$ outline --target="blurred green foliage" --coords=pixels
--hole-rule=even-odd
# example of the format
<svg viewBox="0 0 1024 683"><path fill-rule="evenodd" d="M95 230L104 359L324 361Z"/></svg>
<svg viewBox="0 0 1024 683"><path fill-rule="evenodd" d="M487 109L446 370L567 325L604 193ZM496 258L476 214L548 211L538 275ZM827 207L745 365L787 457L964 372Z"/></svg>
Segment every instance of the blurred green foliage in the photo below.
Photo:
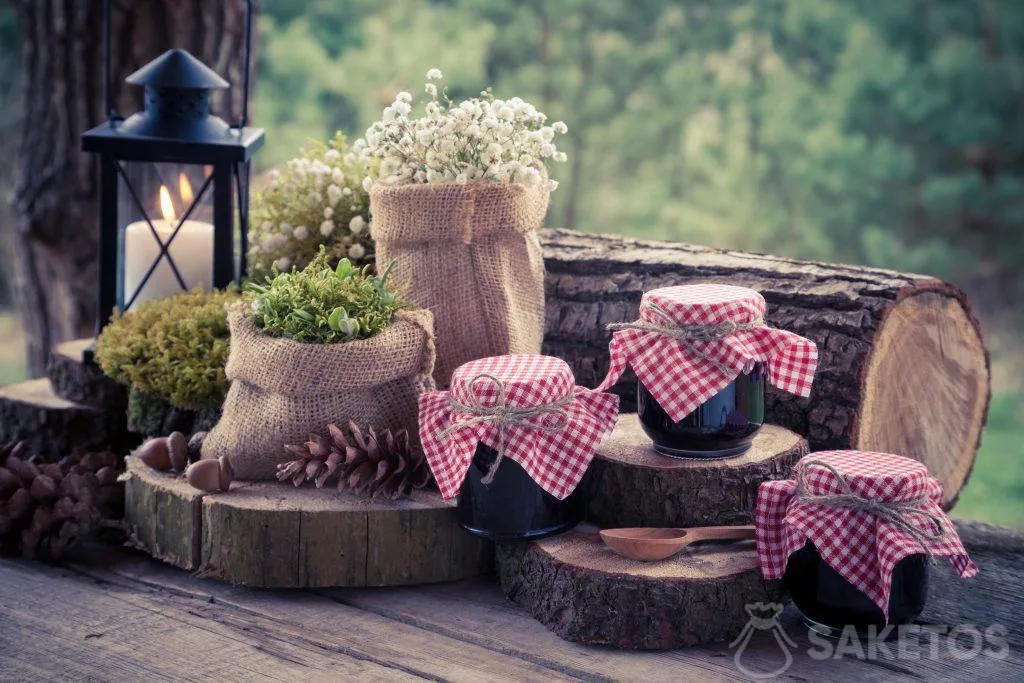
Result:
<svg viewBox="0 0 1024 683"><path fill-rule="evenodd" d="M1024 128L1019 126L1024 98L1024 3L954 0L888 3L875 0L486 0L362 0L355 2L269 0L262 5L257 121L271 131L260 163L268 167L288 157L310 137L327 138L338 128L358 137L398 91L416 86L429 66L441 67L456 99L493 84L498 96L520 95L569 125L569 163L554 175L563 184L553 197L549 224L927 272L968 284L975 279L994 284L993 297L1022 290L1016 265L1024 249Z"/></svg>

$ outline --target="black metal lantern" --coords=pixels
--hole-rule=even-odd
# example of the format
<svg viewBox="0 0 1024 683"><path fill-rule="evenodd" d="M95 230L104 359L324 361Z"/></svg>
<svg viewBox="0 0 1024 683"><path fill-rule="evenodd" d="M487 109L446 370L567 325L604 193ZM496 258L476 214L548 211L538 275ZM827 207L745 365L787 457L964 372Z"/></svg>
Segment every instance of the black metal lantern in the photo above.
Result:
<svg viewBox="0 0 1024 683"><path fill-rule="evenodd" d="M100 155L99 309L98 332L106 323L115 308L126 312L147 299L161 298L197 287L220 288L240 279L246 271L249 166L251 155L264 143L264 130L246 127L251 52L252 2L247 2L242 116L235 126L210 113L210 92L230 86L225 80L185 50L170 50L127 77L126 82L144 88L144 110L124 119L112 106L110 80L110 2L106 0L104 18L106 92L109 120L82 135L82 150ZM235 246L235 230L239 231L239 250Z"/></svg>

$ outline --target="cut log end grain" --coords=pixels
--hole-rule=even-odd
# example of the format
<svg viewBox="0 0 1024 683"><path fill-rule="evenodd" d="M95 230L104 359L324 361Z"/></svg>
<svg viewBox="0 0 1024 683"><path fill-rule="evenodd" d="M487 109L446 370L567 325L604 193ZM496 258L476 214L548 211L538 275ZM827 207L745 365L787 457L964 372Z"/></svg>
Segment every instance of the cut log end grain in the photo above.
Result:
<svg viewBox="0 0 1024 683"><path fill-rule="evenodd" d="M863 396L855 428L854 442L863 450L895 453L920 460L944 485L945 507L951 507L969 476L984 424L989 397L987 356L975 323L959 300L933 291L926 291L904 298L889 309L874 340L864 371Z"/></svg>
<svg viewBox="0 0 1024 683"><path fill-rule="evenodd" d="M498 567L504 593L563 639L581 643L640 649L668 649L733 639L750 619L745 609L748 604L780 601L784 595L778 582L762 580L753 542L700 545L686 548L671 558L656 562L639 562L616 555L601 542L595 527L582 525L565 534L536 542L499 544Z"/></svg>
<svg viewBox="0 0 1024 683"><path fill-rule="evenodd" d="M636 414L621 414L615 429L600 445L589 474L588 519L604 528L648 526L661 527L681 527L748 524L753 522L758 487L763 481L788 477L792 466L809 451L806 441L789 430L766 424L757 434L750 449L736 457L717 459L679 459L658 454L642 428Z"/></svg>
<svg viewBox="0 0 1024 683"><path fill-rule="evenodd" d="M298 488L279 482L232 482L227 493L204 493L193 488L179 475L154 471L132 457L128 459L126 518L137 546L160 559L187 569L198 569L203 576L252 587L287 588L403 585L464 579L490 571L493 565L492 545L463 531L456 521L455 509L434 492L415 491L410 498L398 501L373 501L332 489Z"/></svg>
<svg viewBox="0 0 1024 683"><path fill-rule="evenodd" d="M545 352L566 358L580 383L591 387L601 381L608 366L606 323L636 319L642 292L659 287L717 281L761 291L768 303L767 323L814 340L821 358L810 398L800 398L772 389L766 398L766 419L807 437L812 451L853 448L894 453L918 459L942 482L945 492L944 505L951 508L968 477L977 449L990 391L988 360L978 327L962 291L929 277L873 268L819 263L673 243L634 240L610 235L592 235L566 230L541 231L548 279ZM615 388L627 410L635 406L636 379L629 373Z"/></svg>

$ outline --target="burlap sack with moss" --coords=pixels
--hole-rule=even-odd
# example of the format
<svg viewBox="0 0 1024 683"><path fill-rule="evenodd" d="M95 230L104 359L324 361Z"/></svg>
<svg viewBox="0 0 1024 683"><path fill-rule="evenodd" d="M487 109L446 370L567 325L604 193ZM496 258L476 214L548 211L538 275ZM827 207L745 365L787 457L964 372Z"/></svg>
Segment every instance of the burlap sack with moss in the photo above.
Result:
<svg viewBox="0 0 1024 683"><path fill-rule="evenodd" d="M477 182L465 184L387 186L378 182L370 191L371 207L378 268L396 260L394 278L407 286L406 296L419 307L433 311L438 351L434 377L440 387L447 387L454 370L463 363L477 358L514 353L540 353L544 323L544 266L536 229L541 226L551 197L544 182L532 188L517 184Z"/></svg>
<svg viewBox="0 0 1024 683"><path fill-rule="evenodd" d="M223 408L223 416L202 443L202 459L213 459L226 455L238 480L274 480L277 465L292 458L283 446L307 442L312 432L325 434L328 423L346 424L349 420L378 429L407 429L417 442L417 396L433 386L434 346L431 312L424 310L400 311L389 327L372 338L336 344L306 344L266 335L259 331L244 312L235 310L228 314L231 338L226 374L231 383Z"/></svg>

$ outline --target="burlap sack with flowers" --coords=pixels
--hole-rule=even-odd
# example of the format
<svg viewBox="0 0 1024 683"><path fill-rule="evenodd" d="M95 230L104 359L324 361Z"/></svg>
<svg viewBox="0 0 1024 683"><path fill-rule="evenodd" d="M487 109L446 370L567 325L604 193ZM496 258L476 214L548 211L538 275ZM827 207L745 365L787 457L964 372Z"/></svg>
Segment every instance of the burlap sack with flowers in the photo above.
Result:
<svg viewBox="0 0 1024 683"><path fill-rule="evenodd" d="M438 353L434 376L439 387L447 387L455 369L469 360L512 353L540 353L544 324L544 265L536 230L542 225L551 195L544 181L534 185L480 182L466 184L374 185L370 193L373 231L378 268L395 260L394 278L406 286L405 296L419 307L433 311Z"/></svg>
<svg viewBox="0 0 1024 683"><path fill-rule="evenodd" d="M399 311L391 325L373 338L333 344L308 344L262 334L244 311L232 310L228 316L231 338L226 374L231 383L224 405L222 418L202 442L202 459L213 459L226 455L236 478L244 480L274 480L278 464L290 459L284 445L305 443L312 432L323 433L329 423L346 424L349 420L378 429L407 430L417 442L417 396L433 387L434 343L431 312L425 310Z"/></svg>

